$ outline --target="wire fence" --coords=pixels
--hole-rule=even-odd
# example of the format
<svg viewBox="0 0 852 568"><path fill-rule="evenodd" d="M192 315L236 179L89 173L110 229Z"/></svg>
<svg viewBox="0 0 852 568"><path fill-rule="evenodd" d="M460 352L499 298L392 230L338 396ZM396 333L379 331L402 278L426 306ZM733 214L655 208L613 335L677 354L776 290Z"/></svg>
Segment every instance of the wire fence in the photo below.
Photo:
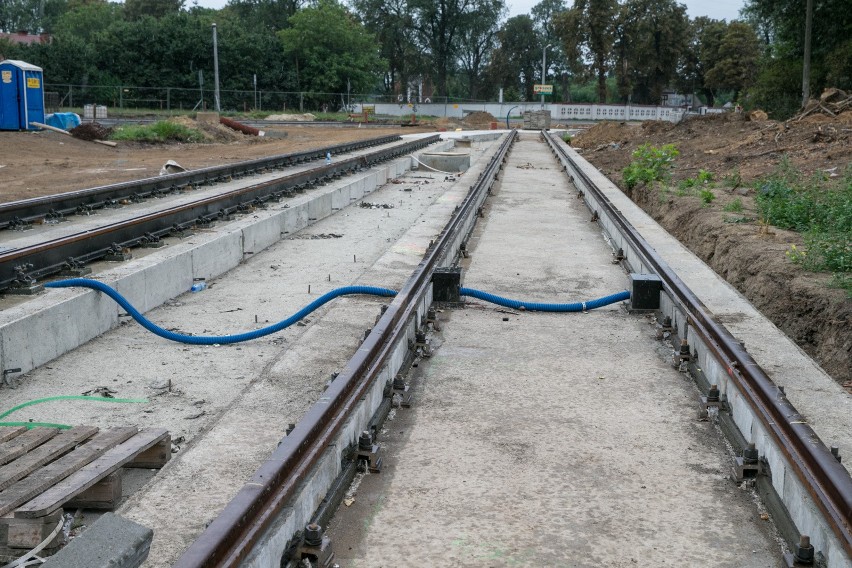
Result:
<svg viewBox="0 0 852 568"><path fill-rule="evenodd" d="M65 108L79 108L85 105L105 105L112 108L123 109L156 110L161 112L210 110L216 108L214 90L202 87L196 88L168 87L146 87L123 85L78 85L45 83L45 89L53 94L50 99L58 101L57 110ZM335 93L303 91L237 90L219 89L220 110L241 112L260 111L297 111L352 112L356 105L384 103L398 104L402 107L411 104L453 104L486 101L448 97L435 97L346 93Z"/></svg>

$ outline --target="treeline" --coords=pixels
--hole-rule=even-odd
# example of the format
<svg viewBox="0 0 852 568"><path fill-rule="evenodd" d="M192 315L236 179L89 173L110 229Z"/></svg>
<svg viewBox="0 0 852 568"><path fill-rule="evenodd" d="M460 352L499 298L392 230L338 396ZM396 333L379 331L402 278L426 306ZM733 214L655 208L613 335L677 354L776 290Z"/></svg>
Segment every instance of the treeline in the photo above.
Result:
<svg viewBox="0 0 852 568"><path fill-rule="evenodd" d="M804 0L747 0L741 19L733 22L688 17L685 7L673 0L542 0L529 14L508 18L505 0L353 0L346 6L334 0L231 0L222 11L185 6L183 0L126 0L123 4L101 0L4 0L0 5L0 30L51 33L51 43L23 46L0 40L0 57L24 59L45 68L47 82L100 86L126 85L198 89L201 70L211 89L213 68L211 24L217 23L221 89L252 90L255 75L259 90L307 92L309 106L340 105L346 92L415 96L423 89L434 100L496 99L501 88L506 100L534 100L533 84L554 83L553 100L565 102L595 100L656 104L668 89L697 94L710 106L731 99L748 106L760 106L779 116L793 112L801 102L801 80L804 45ZM811 91L817 93L825 86L852 88L852 19L845 0L814 1ZM547 56L547 78L542 77L542 54ZM116 98L114 90L100 95Z"/></svg>

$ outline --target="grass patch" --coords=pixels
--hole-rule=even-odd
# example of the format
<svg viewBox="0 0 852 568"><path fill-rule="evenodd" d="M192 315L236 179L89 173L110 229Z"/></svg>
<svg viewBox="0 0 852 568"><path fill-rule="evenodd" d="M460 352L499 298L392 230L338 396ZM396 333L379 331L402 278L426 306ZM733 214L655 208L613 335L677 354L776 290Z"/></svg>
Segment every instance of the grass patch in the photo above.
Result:
<svg viewBox="0 0 852 568"><path fill-rule="evenodd" d="M127 125L116 128L110 139L117 140L156 143L179 142L203 142L205 138L204 134L199 130L168 121L161 121L148 125Z"/></svg>
<svg viewBox="0 0 852 568"><path fill-rule="evenodd" d="M704 206L708 206L712 204L716 197L712 190L704 188L699 191L699 196Z"/></svg>
<svg viewBox="0 0 852 568"><path fill-rule="evenodd" d="M762 219L777 227L802 233L805 246L801 249L792 248L788 253L788 258L809 270L833 272L839 286L852 294L852 200L852 166L848 167L843 177L831 178L820 172L808 178L785 160L772 175L758 181L755 188L757 192L756 203Z"/></svg>

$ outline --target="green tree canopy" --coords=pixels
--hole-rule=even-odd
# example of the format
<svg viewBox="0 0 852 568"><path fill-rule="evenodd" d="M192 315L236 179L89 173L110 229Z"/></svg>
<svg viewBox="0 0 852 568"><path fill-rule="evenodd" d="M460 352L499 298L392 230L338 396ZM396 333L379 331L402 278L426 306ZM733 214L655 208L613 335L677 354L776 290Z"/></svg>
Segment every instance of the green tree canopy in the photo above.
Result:
<svg viewBox="0 0 852 568"><path fill-rule="evenodd" d="M732 90L734 94L734 100L738 100L740 92L754 84L760 55L759 41L753 28L746 23L734 21L728 27L719 45L714 64L706 73L705 82L706 86L710 88Z"/></svg>
<svg viewBox="0 0 852 568"><path fill-rule="evenodd" d="M290 18L291 27L278 33L285 53L297 69L299 89L319 93L346 93L348 83L354 92L371 91L378 84L385 62L379 57L379 47L376 40L354 16L335 0L318 0L315 6L303 9ZM334 102L328 95L315 95L319 99Z"/></svg>
<svg viewBox="0 0 852 568"><path fill-rule="evenodd" d="M598 102L605 103L607 98L607 87L606 80L612 65L618 7L617 0L575 0L572 8L557 15L554 20L554 28L562 43L562 48L567 57L572 58L579 55L586 63L591 75L597 77Z"/></svg>
<svg viewBox="0 0 852 568"><path fill-rule="evenodd" d="M537 74L537 69L540 65L541 48L536 41L537 37L532 19L526 15L520 15L509 19L497 34L499 47L495 51L493 55L493 63L491 67L492 81L498 86L503 87L509 100L518 95L521 100L534 101L533 87Z"/></svg>

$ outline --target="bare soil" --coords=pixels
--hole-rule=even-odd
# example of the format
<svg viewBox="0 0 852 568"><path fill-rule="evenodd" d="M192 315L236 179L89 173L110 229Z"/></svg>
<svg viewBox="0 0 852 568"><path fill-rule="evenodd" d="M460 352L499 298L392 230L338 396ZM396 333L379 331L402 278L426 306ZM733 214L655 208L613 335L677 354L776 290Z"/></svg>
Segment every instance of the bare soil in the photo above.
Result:
<svg viewBox="0 0 852 568"><path fill-rule="evenodd" d="M436 130L432 128L402 128L276 127L263 128L271 135L263 138L244 135L220 125L210 125L207 134L218 143L157 145L121 142L114 148L49 131L33 132L16 132L0 131L0 203L155 176L167 160L174 160L188 170L287 153L391 134L403 134Z"/></svg>
<svg viewBox="0 0 852 568"><path fill-rule="evenodd" d="M834 378L852 391L852 302L844 291L830 287L831 275L808 272L785 255L792 245L803 246L801 235L760 224L754 201L753 181L772 172L784 158L808 175L818 171L840 176L852 161L852 110L833 117L820 113L784 122L753 120L740 113L693 118L677 124L650 121L643 124L601 123L573 139L571 144L656 220L736 288L823 367ZM631 162L631 153L644 142L655 146L674 144L680 152L674 172L674 182L697 175L700 168L714 173L716 181L711 188L717 198L708 206L696 195L679 195L675 189L638 187L626 192L621 171ZM744 204L742 212L725 212L723 208L737 198Z"/></svg>

